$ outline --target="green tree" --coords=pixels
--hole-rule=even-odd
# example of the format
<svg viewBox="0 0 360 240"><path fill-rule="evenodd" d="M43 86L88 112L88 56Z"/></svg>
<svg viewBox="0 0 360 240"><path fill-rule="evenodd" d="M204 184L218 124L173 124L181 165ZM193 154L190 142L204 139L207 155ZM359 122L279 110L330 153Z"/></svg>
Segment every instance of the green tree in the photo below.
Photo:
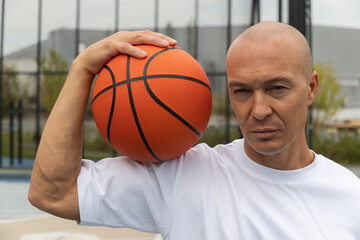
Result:
<svg viewBox="0 0 360 240"><path fill-rule="evenodd" d="M221 93L213 94L212 107L212 114L225 116L226 114L226 101L228 101L228 99L227 95L225 91L221 91ZM230 114L230 116L236 116L235 113L232 108L231 103L229 106Z"/></svg>
<svg viewBox="0 0 360 240"><path fill-rule="evenodd" d="M337 80L336 76L336 72L330 61L325 66L323 62L318 62L320 63L315 64L314 69L319 75L319 88L317 96L313 104L314 112L314 129L317 130L324 128L326 122L335 116L340 107L344 105L344 97L340 95L341 87Z"/></svg>
<svg viewBox="0 0 360 240"><path fill-rule="evenodd" d="M64 74L68 68L68 64L66 60L62 58L60 54L53 50L49 50L48 55L42 57L41 62L41 70L45 73L42 80L41 97L41 101L48 114L53 107L58 96L64 83L66 78L66 74Z"/></svg>
<svg viewBox="0 0 360 240"><path fill-rule="evenodd" d="M15 102L20 99L25 100L28 98L28 85L24 83L25 84L20 84L16 70L15 66L4 66L4 72L7 73L3 75L3 80L2 85L3 83L3 112L6 113L9 111L10 106L10 102Z"/></svg>

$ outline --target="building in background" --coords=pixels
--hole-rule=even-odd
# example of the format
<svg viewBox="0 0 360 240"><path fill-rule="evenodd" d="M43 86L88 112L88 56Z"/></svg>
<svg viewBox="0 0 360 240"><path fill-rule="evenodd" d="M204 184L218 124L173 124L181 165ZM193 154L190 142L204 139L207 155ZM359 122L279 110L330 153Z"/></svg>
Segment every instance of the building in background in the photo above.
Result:
<svg viewBox="0 0 360 240"><path fill-rule="evenodd" d="M354 119L360 119L360 38L360 29L340 28L317 26L313 26L312 31L312 48L314 63L321 62L326 63L331 61L336 71L336 76L341 86L341 93L345 98L345 104L331 122L342 122ZM178 40L178 46L195 56L208 74L212 85L214 95L219 94L223 94L225 90L225 79L224 74L225 70L226 36L227 27L202 27L198 28L198 43L196 46L195 31L194 27L178 28L174 28L169 25L164 29L160 29L160 31ZM68 62L69 66L75 57L74 53L76 48L75 43L75 30L69 29L59 29L51 32L46 40L42 42L42 55L46 54L51 49L56 51ZM36 63L35 59L37 48L36 44L7 55L4 59L5 65L14 66L17 71L36 72ZM80 52L89 45L110 35L112 31L94 30L80 30L80 39L78 48ZM232 37L234 38L245 29L245 26L234 26L232 29Z"/></svg>

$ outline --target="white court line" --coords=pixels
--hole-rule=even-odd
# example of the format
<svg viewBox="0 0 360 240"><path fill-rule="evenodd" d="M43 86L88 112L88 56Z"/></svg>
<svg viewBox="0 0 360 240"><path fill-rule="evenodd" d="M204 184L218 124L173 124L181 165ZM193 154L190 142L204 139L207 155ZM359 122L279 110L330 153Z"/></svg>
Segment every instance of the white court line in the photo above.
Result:
<svg viewBox="0 0 360 240"><path fill-rule="evenodd" d="M101 240L100 238L94 235L90 234L70 232L42 232L40 233L36 233L26 234L21 237L20 240L57 240L61 239L66 240Z"/></svg>
<svg viewBox="0 0 360 240"><path fill-rule="evenodd" d="M0 219L0 224L7 223L14 223L18 222L34 220L38 220L46 218L53 217L53 215L45 213L42 215L38 215L24 218L10 219Z"/></svg>

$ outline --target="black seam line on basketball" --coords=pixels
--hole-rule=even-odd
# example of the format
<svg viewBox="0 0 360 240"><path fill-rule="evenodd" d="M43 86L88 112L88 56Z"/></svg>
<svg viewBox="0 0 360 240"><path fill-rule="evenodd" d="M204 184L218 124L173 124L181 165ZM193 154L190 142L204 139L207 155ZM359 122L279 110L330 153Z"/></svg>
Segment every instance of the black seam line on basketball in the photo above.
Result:
<svg viewBox="0 0 360 240"><path fill-rule="evenodd" d="M199 79L187 76L171 74L158 74L154 75L149 75L148 74L147 79L167 78L180 79L187 80L198 83L204 86L209 89L210 93L211 91L211 87L207 84L200 80ZM126 84L127 84L128 81L132 82L144 80L144 76L139 76L141 77L132 78L128 80L123 81L116 83L116 87ZM96 99L102 94L113 88L113 85L112 85L105 88L98 93L97 93L95 97L93 98L92 103L93 104Z"/></svg>
<svg viewBox="0 0 360 240"><path fill-rule="evenodd" d="M110 73L113 84L112 87L113 91L113 95L111 107L108 120L107 129L107 138L110 145L111 145L111 141L110 134L112 120L115 106L116 101L116 88L115 84L116 82L115 77L111 69L107 66L105 66L105 69Z"/></svg>
<svg viewBox="0 0 360 240"><path fill-rule="evenodd" d="M150 75L146 76L146 79L166 78L177 79L188 80L193 82L198 83L204 86L209 90L211 91L211 87L207 84L200 80L196 78L191 77L182 75L170 74L159 74L157 75ZM145 77L143 76L142 78L144 79Z"/></svg>
<svg viewBox="0 0 360 240"><path fill-rule="evenodd" d="M160 159L153 151L147 141L143 132L137 115L135 106L132 94L131 83L131 81L127 81L127 85L129 98L130 104L135 122L139 133L144 144L150 154L158 161L162 162L163 160ZM128 56L127 59L126 74L127 80L130 79L130 56Z"/></svg>
<svg viewBox="0 0 360 240"><path fill-rule="evenodd" d="M149 85L147 80L148 80L146 75L148 67L149 67L150 63L155 57L164 52L173 49L177 49L175 48L169 48L165 49L156 53L149 58L144 67L143 75L144 77L144 83L147 90L147 91L154 101L164 109L172 115L187 127L195 134L199 137L201 137L201 134L188 122L170 108L165 104L154 94Z"/></svg>

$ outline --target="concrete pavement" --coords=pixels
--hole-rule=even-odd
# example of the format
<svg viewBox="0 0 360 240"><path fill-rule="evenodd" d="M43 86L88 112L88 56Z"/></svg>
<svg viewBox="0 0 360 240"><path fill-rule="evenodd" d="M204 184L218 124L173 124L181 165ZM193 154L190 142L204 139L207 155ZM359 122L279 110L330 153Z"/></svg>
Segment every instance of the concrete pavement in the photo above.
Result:
<svg viewBox="0 0 360 240"><path fill-rule="evenodd" d="M161 240L162 238L158 235L147 233L145 233L129 229L124 229L100 227L94 227L78 226L75 221L67 220L52 216L46 216L42 217L34 218L26 220L19 220L0 223L0 235L1 240L76 240L149 240Z"/></svg>

